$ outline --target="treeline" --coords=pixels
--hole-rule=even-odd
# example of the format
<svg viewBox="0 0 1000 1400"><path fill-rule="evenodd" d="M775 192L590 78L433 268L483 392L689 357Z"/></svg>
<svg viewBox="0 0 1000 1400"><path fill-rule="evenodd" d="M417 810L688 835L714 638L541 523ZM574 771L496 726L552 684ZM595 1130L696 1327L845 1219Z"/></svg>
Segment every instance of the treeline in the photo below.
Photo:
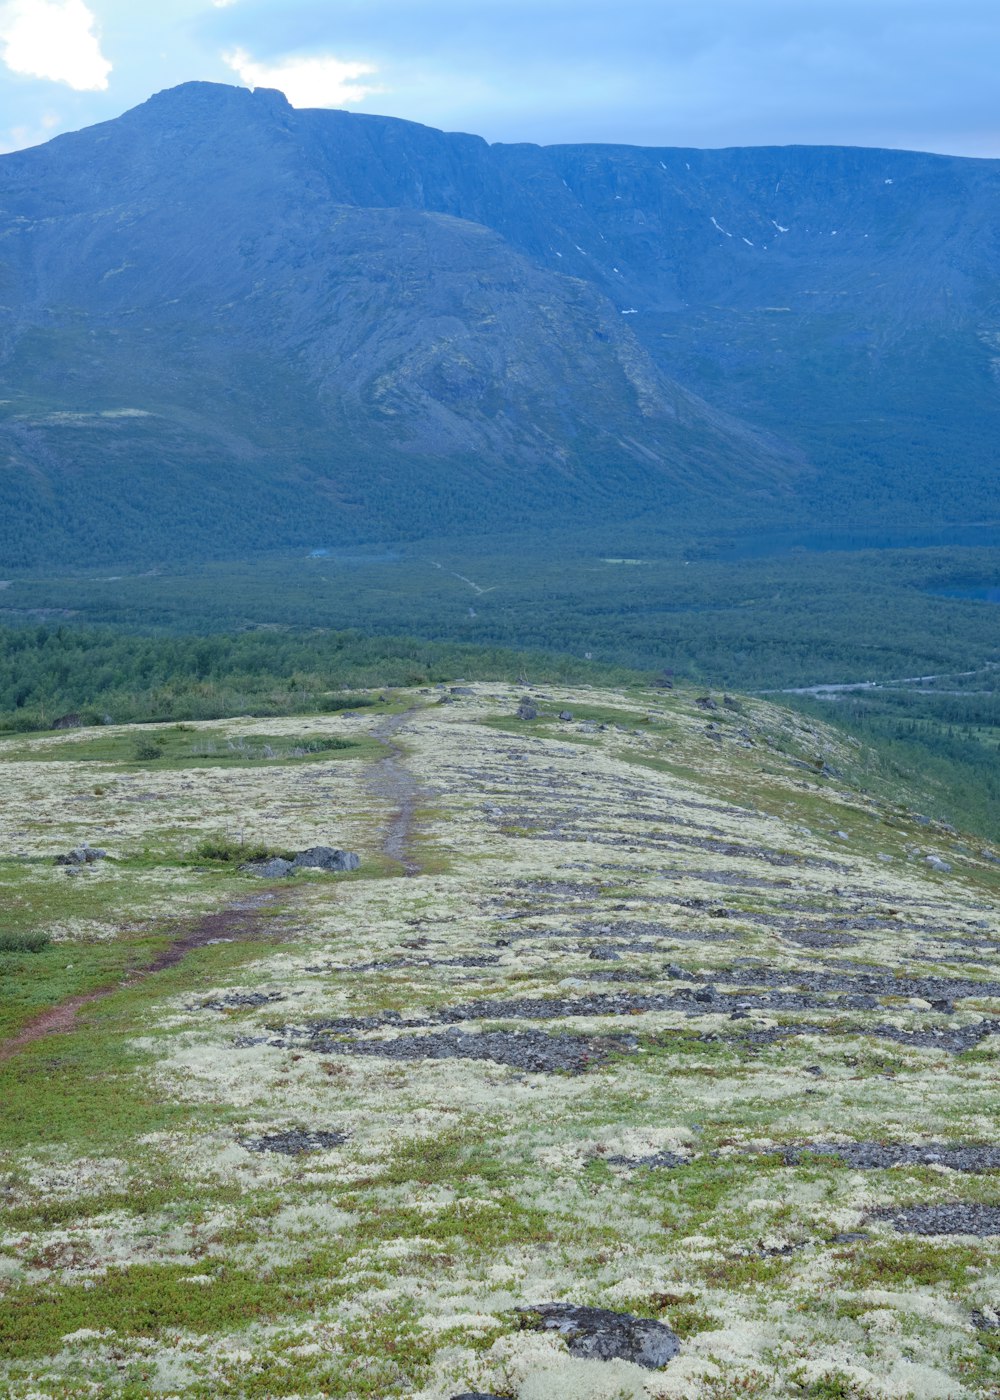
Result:
<svg viewBox="0 0 1000 1400"><path fill-rule="evenodd" d="M519 652L393 637L367 637L357 632L307 632L261 631L205 636L127 635L106 630L42 626L0 630L0 732L46 730L68 715L88 724L210 719L239 714L282 715L329 707L331 694L343 689L430 685L461 678L515 681L524 676L534 682L634 683L642 677L624 668L601 666L536 651Z"/></svg>
<svg viewBox="0 0 1000 1400"><path fill-rule="evenodd" d="M794 697L795 707L853 734L878 755L881 777L909 791L921 791L932 809L925 814L994 840L1000 827L1000 696L939 697L919 692L868 692L831 702Z"/></svg>

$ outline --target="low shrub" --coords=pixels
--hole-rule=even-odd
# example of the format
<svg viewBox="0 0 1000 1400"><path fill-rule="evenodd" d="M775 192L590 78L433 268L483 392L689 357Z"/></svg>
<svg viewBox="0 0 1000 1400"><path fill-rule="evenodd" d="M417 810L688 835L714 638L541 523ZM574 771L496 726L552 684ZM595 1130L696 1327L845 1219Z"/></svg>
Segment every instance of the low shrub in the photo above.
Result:
<svg viewBox="0 0 1000 1400"><path fill-rule="evenodd" d="M318 709L324 712L335 712L345 710L352 710L371 706L376 703L370 696L343 694L341 695L328 695L320 697L318 701Z"/></svg>
<svg viewBox="0 0 1000 1400"><path fill-rule="evenodd" d="M291 860L295 853L287 850L274 848L261 843L246 842L226 835L207 836L198 843L191 854L193 860L240 864L253 861L262 861L278 857Z"/></svg>
<svg viewBox="0 0 1000 1400"><path fill-rule="evenodd" d="M36 953L42 951L51 941L50 934L43 932L17 932L0 930L0 953Z"/></svg>

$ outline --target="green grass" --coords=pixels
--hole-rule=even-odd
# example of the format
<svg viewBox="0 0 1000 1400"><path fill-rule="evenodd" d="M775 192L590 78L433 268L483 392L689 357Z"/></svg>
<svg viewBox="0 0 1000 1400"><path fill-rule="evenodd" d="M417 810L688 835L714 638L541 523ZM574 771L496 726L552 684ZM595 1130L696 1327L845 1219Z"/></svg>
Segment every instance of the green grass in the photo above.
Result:
<svg viewBox="0 0 1000 1400"><path fill-rule="evenodd" d="M275 736L255 734L252 739L215 730L200 730L182 723L169 728L108 735L37 745L29 750L11 744L0 749L0 761L63 762L114 765L121 768L150 768L156 770L261 766L307 762L342 757L359 758L376 752L378 745L366 737L348 738L304 731L299 734Z"/></svg>
<svg viewBox="0 0 1000 1400"><path fill-rule="evenodd" d="M56 973L16 1007L3 1034L11 1034L33 1015L70 996L112 984L113 991L82 1009L71 1033L44 1036L0 1065L0 1100L6 1108L0 1119L0 1150L22 1150L38 1144L64 1144L81 1153L127 1151L136 1136L184 1123L194 1112L190 1107L151 1096L140 1074L148 1059L128 1044L131 1037L144 1028L146 1014L166 997L185 992L196 998L201 987L210 988L283 944L265 926L262 936L251 941L207 945L191 950L180 963L142 978L126 988L114 985L125 970L140 970L168 945L162 937L146 939L137 944L97 945L75 980L61 980Z"/></svg>
<svg viewBox="0 0 1000 1400"><path fill-rule="evenodd" d="M191 859L195 862L209 861L224 864L238 864L268 860L277 857L291 860L295 854L286 848L279 849L260 843L248 843L231 838L225 834L204 837L192 850Z"/></svg>

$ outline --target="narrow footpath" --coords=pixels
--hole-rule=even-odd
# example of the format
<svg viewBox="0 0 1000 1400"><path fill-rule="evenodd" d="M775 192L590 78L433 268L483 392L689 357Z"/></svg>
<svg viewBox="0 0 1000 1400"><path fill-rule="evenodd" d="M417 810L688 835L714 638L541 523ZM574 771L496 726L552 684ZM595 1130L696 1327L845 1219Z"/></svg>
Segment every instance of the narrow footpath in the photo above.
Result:
<svg viewBox="0 0 1000 1400"><path fill-rule="evenodd" d="M377 724L371 732L388 750L386 757L375 764L368 785L373 795L391 802L396 807L383 842L383 853L401 865L405 876L412 877L421 873L421 867L415 856L413 847L416 813L422 795L420 787L405 765L404 752L395 739L415 710L410 710L401 715L388 717Z"/></svg>

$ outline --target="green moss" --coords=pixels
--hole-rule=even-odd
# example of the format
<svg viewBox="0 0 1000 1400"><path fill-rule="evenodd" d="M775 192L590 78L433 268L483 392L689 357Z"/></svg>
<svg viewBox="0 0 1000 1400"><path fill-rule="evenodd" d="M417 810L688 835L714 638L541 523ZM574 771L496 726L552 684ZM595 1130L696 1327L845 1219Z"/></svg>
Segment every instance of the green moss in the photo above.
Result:
<svg viewBox="0 0 1000 1400"><path fill-rule="evenodd" d="M317 1279L334 1279L343 1269L345 1256L325 1251L321 1258L312 1256L308 1270L297 1265L273 1270L265 1277L233 1267L154 1264L110 1269L86 1288L79 1284L18 1290L19 1307L0 1310L0 1353L12 1359L44 1356L59 1350L62 1336L82 1328L111 1329L120 1336L158 1337L177 1329L197 1334L233 1331L254 1322L265 1322L309 1312L316 1304L318 1294L332 1295L339 1291L333 1283L322 1289ZM213 1273L214 1283L202 1287L185 1282L193 1273Z"/></svg>
<svg viewBox="0 0 1000 1400"><path fill-rule="evenodd" d="M944 1284L953 1289L961 1289L977 1269L986 1261L986 1249L955 1244L938 1245L919 1238L901 1238L897 1240L875 1244L854 1252L842 1265L842 1277L847 1285L859 1289L875 1287L925 1287Z"/></svg>

